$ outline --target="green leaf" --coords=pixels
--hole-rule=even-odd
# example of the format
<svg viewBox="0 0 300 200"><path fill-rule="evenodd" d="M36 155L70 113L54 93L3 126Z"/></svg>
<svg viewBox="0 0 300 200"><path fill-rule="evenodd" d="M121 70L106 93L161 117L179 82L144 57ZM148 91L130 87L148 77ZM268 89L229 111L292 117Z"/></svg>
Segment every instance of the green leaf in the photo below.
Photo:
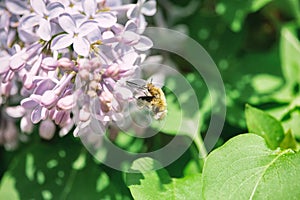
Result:
<svg viewBox="0 0 300 200"><path fill-rule="evenodd" d="M300 60L298 59L300 52L300 46L296 31L297 31L297 26L292 24L289 24L282 28L281 32L280 45L280 56L282 64L282 70L286 80L292 87L296 82L296 84L300 84Z"/></svg>
<svg viewBox="0 0 300 200"><path fill-rule="evenodd" d="M299 139L300 139L300 128L299 123L300 125L300 111L296 111L298 110L295 111L290 113L289 115L290 115L288 119L285 119L282 123L282 124L285 129L286 130L290 130L288 129L292 130L295 135L296 138Z"/></svg>
<svg viewBox="0 0 300 200"><path fill-rule="evenodd" d="M297 151L298 150L297 143L294 136L293 135L291 130L287 130L289 131L285 134L285 136L280 145L281 148L283 149L287 149L289 148L295 151Z"/></svg>
<svg viewBox="0 0 300 200"><path fill-rule="evenodd" d="M292 131L296 138L300 139L300 125L299 127L300 121L300 105L295 104L296 100L292 102L291 103L291 104L285 108L282 119L282 124L285 130L292 130ZM297 99L298 101L300 100L298 99Z"/></svg>
<svg viewBox="0 0 300 200"><path fill-rule="evenodd" d="M18 192L15 187L16 181L16 180L11 174L7 173L6 173L4 177L2 178L0 188L0 199L12 199L16 200L20 199Z"/></svg>
<svg viewBox="0 0 300 200"><path fill-rule="evenodd" d="M268 3L272 1L273 0L252 0L251 3L252 1L251 7L251 11L254 12L260 9Z"/></svg>
<svg viewBox="0 0 300 200"><path fill-rule="evenodd" d="M300 153L294 153L292 150L276 151L271 150L267 147L263 138L254 134L242 134L231 139L222 146L214 151L208 156L203 169L203 195L205 199L235 199L300 199L300 193L299 186L300 184L300 169Z"/></svg>
<svg viewBox="0 0 300 200"><path fill-rule="evenodd" d="M183 199L200 200L201 198L201 174L196 174L188 176L178 179L170 177L168 173L165 169L157 169L162 167L158 162L148 157L144 157L146 158L141 158L134 161L131 168L134 172L126 174L126 182L135 200L142 200L146 199L150 200L163 199L173 200L177 199L179 200Z"/></svg>
<svg viewBox="0 0 300 200"><path fill-rule="evenodd" d="M262 95L269 94L267 93L273 92L277 90L282 86L283 80L277 76L272 75L268 74L257 74L257 75L253 77L252 82L253 89L259 94Z"/></svg>
<svg viewBox="0 0 300 200"><path fill-rule="evenodd" d="M282 127L280 122L278 121L273 117L267 113L259 109L252 107L251 106L247 104L245 113L247 126L250 133L254 133L263 137L266 141L266 142L271 149L276 149L280 144L284 137L284 132L283 127Z"/></svg>
<svg viewBox="0 0 300 200"><path fill-rule="evenodd" d="M217 5L216 7L216 11L219 15L223 16L225 20L229 23L232 30L235 31L240 31L245 18L249 13L254 12L255 12L260 9L268 3L272 1L273 0L223 0L219 0Z"/></svg>

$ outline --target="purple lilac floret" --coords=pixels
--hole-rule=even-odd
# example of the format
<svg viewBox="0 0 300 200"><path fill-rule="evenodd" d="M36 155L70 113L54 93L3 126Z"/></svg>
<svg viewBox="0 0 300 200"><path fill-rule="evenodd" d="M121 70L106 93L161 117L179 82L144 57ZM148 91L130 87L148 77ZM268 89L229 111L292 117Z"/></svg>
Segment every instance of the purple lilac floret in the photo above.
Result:
<svg viewBox="0 0 300 200"><path fill-rule="evenodd" d="M154 15L156 11L156 2L152 0L140 0L135 4L122 4L121 0L84 0L80 1L72 0L29 0L7 0L0 2L0 43L1 47L0 56L0 144L12 149L17 144L19 127L14 126L19 119L21 132L31 133L33 129L33 124L39 124L39 135L45 139L51 139L54 135L58 126L60 136L66 135L75 126L74 136L78 136L82 133L97 129L100 135L104 133L108 124L112 122L116 122L124 118L124 107L132 96L131 91L124 87L125 80L138 77L140 65L146 57L145 52L152 47L152 40L142 35L147 25L145 17Z"/></svg>

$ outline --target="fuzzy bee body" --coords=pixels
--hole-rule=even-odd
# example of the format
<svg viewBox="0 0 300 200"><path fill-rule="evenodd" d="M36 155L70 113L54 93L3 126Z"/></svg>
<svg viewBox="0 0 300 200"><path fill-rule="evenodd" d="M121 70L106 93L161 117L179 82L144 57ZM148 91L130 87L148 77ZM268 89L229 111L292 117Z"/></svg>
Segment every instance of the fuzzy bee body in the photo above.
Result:
<svg viewBox="0 0 300 200"><path fill-rule="evenodd" d="M143 96L139 96L137 99L138 106L142 107L146 107L145 106L149 109L150 109L153 114L154 119L159 120L160 120L164 119L167 113L167 106L166 99L164 93L161 88L157 87L153 84L151 82L142 87L140 86L136 87L140 89L147 90L143 92L146 94ZM136 85L135 83L129 82L127 82L131 85Z"/></svg>

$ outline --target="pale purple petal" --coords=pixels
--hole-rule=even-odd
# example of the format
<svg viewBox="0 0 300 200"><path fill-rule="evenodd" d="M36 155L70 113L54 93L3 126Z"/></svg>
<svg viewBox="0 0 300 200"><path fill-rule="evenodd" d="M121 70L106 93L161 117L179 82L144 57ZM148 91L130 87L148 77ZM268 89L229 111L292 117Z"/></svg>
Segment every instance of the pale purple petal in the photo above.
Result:
<svg viewBox="0 0 300 200"><path fill-rule="evenodd" d="M46 70L54 70L56 69L58 65L58 61L52 57L46 57L48 58L44 58L42 62L41 67Z"/></svg>
<svg viewBox="0 0 300 200"><path fill-rule="evenodd" d="M73 108L75 105L75 97L73 95L70 95L66 96L62 98L58 101L57 106L61 109L65 110L69 110Z"/></svg>
<svg viewBox="0 0 300 200"><path fill-rule="evenodd" d="M20 27L18 28L24 29L31 28L39 24L39 23L42 18L43 17L34 14L30 14L30 15L23 16L20 20Z"/></svg>
<svg viewBox="0 0 300 200"><path fill-rule="evenodd" d="M41 119L44 120L48 117L48 113L49 113L47 108L43 107L42 106L41 115Z"/></svg>
<svg viewBox="0 0 300 200"><path fill-rule="evenodd" d="M46 11L46 6L43 0L30 0L30 3L34 11L41 16L43 16L43 15Z"/></svg>
<svg viewBox="0 0 300 200"><path fill-rule="evenodd" d="M56 103L58 97L55 93L54 91L50 90L46 91L42 96L41 100L41 104L46 107L50 107Z"/></svg>
<svg viewBox="0 0 300 200"><path fill-rule="evenodd" d="M7 107L6 109L6 113L10 116L14 118L18 118L22 117L25 113L25 111L24 107L20 106L16 106L12 107Z"/></svg>
<svg viewBox="0 0 300 200"><path fill-rule="evenodd" d="M10 60L10 67L13 71L18 70L26 65L25 64L25 63L22 57L22 54L20 53L16 53L18 54L13 55Z"/></svg>
<svg viewBox="0 0 300 200"><path fill-rule="evenodd" d="M0 60L1 65L0 70L0 75L7 72L8 71L10 67L9 68L10 61L8 56L4 56L6 57L1 57Z"/></svg>
<svg viewBox="0 0 300 200"><path fill-rule="evenodd" d="M119 6L123 3L122 2L121 0L109 0L111 1L106 1L106 4L104 4L108 7L114 7Z"/></svg>
<svg viewBox="0 0 300 200"><path fill-rule="evenodd" d="M38 82L37 86L34 91L34 94L41 95L46 91L48 90L52 90L56 85L57 84L50 79L46 79L44 80L40 80L42 81Z"/></svg>
<svg viewBox="0 0 300 200"><path fill-rule="evenodd" d="M138 6L135 6L131 8L127 11L127 16L129 19L136 18L138 15L139 9L138 11Z"/></svg>
<svg viewBox="0 0 300 200"><path fill-rule="evenodd" d="M70 15L66 13L62 14L61 14L58 19L60 25L63 30L68 33L71 34L75 33L76 29L76 24L74 20L71 15Z"/></svg>
<svg viewBox="0 0 300 200"><path fill-rule="evenodd" d="M102 35L101 31L99 27L96 28L86 36L88 40L88 41L93 42L98 41L102 41Z"/></svg>
<svg viewBox="0 0 300 200"><path fill-rule="evenodd" d="M76 137L80 136L86 131L90 131L89 128L90 120L89 120L85 122L80 122L78 123L76 128L75 129L73 133L74 137Z"/></svg>
<svg viewBox="0 0 300 200"><path fill-rule="evenodd" d="M142 33L143 33L147 25L147 22L144 16L145 15L141 15L139 19L139 25L138 23L139 27L140 28L136 31L141 34Z"/></svg>
<svg viewBox="0 0 300 200"><path fill-rule="evenodd" d="M69 34L61 34L63 35L58 35L58 36L54 38L51 44L51 49L53 50L57 50L62 49L68 47L72 44L74 40L73 35Z"/></svg>
<svg viewBox="0 0 300 200"><path fill-rule="evenodd" d="M83 23L82 23L79 28L78 31L78 36L81 37L85 36L97 28L97 22L95 21L87 21Z"/></svg>
<svg viewBox="0 0 300 200"><path fill-rule="evenodd" d="M31 90L34 86L33 82L34 80L34 75L30 73L28 73L24 75L23 79L23 83L24 87L28 90Z"/></svg>
<svg viewBox="0 0 300 200"><path fill-rule="evenodd" d="M51 29L50 22L45 19L41 19L40 22L39 29L38 27L37 33L41 38L42 39L46 41L49 41L51 38Z"/></svg>
<svg viewBox="0 0 300 200"><path fill-rule="evenodd" d="M153 46L153 42L147 37L143 36L141 36L141 38L139 42L139 43L134 46L137 50L144 51L148 50L149 49Z"/></svg>
<svg viewBox="0 0 300 200"><path fill-rule="evenodd" d="M87 19L85 15L79 14L78 13L76 14L71 15L74 21L75 21L76 27L77 28L83 23L87 21Z"/></svg>
<svg viewBox="0 0 300 200"><path fill-rule="evenodd" d="M36 75L38 72L42 62L43 58L43 56L45 55L41 54L36 58L35 56L34 60L35 59L34 63L31 68L29 72L30 73L33 75Z"/></svg>
<svg viewBox="0 0 300 200"><path fill-rule="evenodd" d="M122 56L121 58L123 62L124 63L128 65L132 68L132 67L136 61L139 57L139 54L134 51L130 52L129 54L129 52Z"/></svg>
<svg viewBox="0 0 300 200"><path fill-rule="evenodd" d="M50 119L49 119L42 121L39 127L39 134L41 137L42 138L48 140L52 139L55 133L56 126L55 125Z"/></svg>
<svg viewBox="0 0 300 200"><path fill-rule="evenodd" d="M29 11L27 4L28 5L27 1L15 0L6 0L5 2L6 6L10 12L11 12L17 15L23 15L28 13Z"/></svg>
<svg viewBox="0 0 300 200"><path fill-rule="evenodd" d="M42 118L41 115L42 107L40 106L38 106L32 111L31 115L31 119L32 123L36 124L36 123L40 122Z"/></svg>
<svg viewBox="0 0 300 200"><path fill-rule="evenodd" d="M17 33L16 30L12 29L10 29L8 33L7 38L6 45L8 46L12 46L13 42L14 43L16 36Z"/></svg>
<svg viewBox="0 0 300 200"><path fill-rule="evenodd" d="M77 54L85 57L89 55L90 48L90 44L89 43L86 39L79 37L78 37L74 40L73 47L74 49Z"/></svg>
<svg viewBox="0 0 300 200"><path fill-rule="evenodd" d="M57 117L55 119L55 123L59 125L64 125L70 118L70 114L68 112L62 111L60 112L58 112Z"/></svg>
<svg viewBox="0 0 300 200"><path fill-rule="evenodd" d="M3 29L7 30L7 27L9 27L10 21L10 14L7 12L3 12L5 11L0 10L0 28Z"/></svg>
<svg viewBox="0 0 300 200"><path fill-rule="evenodd" d="M156 12L156 1L154 0L150 0L145 3L144 4L141 9L141 11L144 15L149 16L153 16Z"/></svg>
<svg viewBox="0 0 300 200"><path fill-rule="evenodd" d="M24 53L23 58L28 60L32 59L34 60L40 56L41 56L40 54L42 50L43 46L41 43L36 41L35 43L31 45L27 48L26 49L26 53Z"/></svg>
<svg viewBox="0 0 300 200"><path fill-rule="evenodd" d="M81 110L80 108L79 115L79 120L83 122L85 122L89 120L91 115L90 112L89 113L86 109L82 108Z"/></svg>
<svg viewBox="0 0 300 200"><path fill-rule="evenodd" d="M47 5L47 11L49 12L48 15L49 20L50 20L57 17L64 12L64 8L63 4L62 4L59 2L53 2Z"/></svg>
<svg viewBox="0 0 300 200"><path fill-rule="evenodd" d="M87 16L88 17L92 16L94 15L96 10L97 10L97 5L95 0L83 0L82 3L82 5L84 12Z"/></svg>
<svg viewBox="0 0 300 200"><path fill-rule="evenodd" d="M30 99L31 99L36 102L39 103L40 103L41 99L41 95L32 94L30 95ZM23 105L22 104L22 106L23 106Z"/></svg>
<svg viewBox="0 0 300 200"><path fill-rule="evenodd" d="M31 43L35 42L40 38L34 33L33 33L31 29L26 29L28 30L22 29L19 28L18 31L19 38L24 42L27 43Z"/></svg>
<svg viewBox="0 0 300 200"><path fill-rule="evenodd" d="M3 96L1 95L9 96L11 93L12 86L13 86L11 82L7 81L3 82L3 81L2 79L2 84L0 81L1 85L0 83L0 95Z"/></svg>
<svg viewBox="0 0 300 200"><path fill-rule="evenodd" d="M115 90L115 94L119 96L123 99L128 99L133 97L132 91L127 88L120 86L121 87L116 87Z"/></svg>
<svg viewBox="0 0 300 200"><path fill-rule="evenodd" d="M66 135L71 130L74 125L74 121L73 120L69 118L69 119L61 128L59 132L59 136L61 136L61 137Z"/></svg>
<svg viewBox="0 0 300 200"><path fill-rule="evenodd" d="M113 32L111 31L105 31L104 33L103 31L102 37L103 39L107 39L112 38L115 36Z"/></svg>
<svg viewBox="0 0 300 200"><path fill-rule="evenodd" d="M79 135L79 129L80 131L79 125L77 125L73 132L73 136L76 137L80 136Z"/></svg>
<svg viewBox="0 0 300 200"><path fill-rule="evenodd" d="M27 133L31 133L33 128L33 125L29 117L26 116L22 117L22 118L20 122L20 127L23 132Z"/></svg>
<svg viewBox="0 0 300 200"><path fill-rule="evenodd" d="M99 23L98 25L103 28L109 28L116 24L117 20L116 16L112 13L108 12L102 12L95 16L95 20Z"/></svg>
<svg viewBox="0 0 300 200"><path fill-rule="evenodd" d="M136 32L137 28L137 26L135 22L131 20L127 22L125 26L124 31L129 31Z"/></svg>
<svg viewBox="0 0 300 200"><path fill-rule="evenodd" d="M5 83L9 83L7 82L11 81L14 76L15 73L13 71L9 70L5 75L3 78L2 82ZM8 92L7 94L9 94Z"/></svg>
<svg viewBox="0 0 300 200"><path fill-rule="evenodd" d="M65 113L58 111L57 111L53 114L52 119L53 121L54 119L55 124L60 124L60 122L63 117L63 114Z"/></svg>
<svg viewBox="0 0 300 200"><path fill-rule="evenodd" d="M140 35L135 33L131 31L126 31L123 35L122 39L124 43L137 43L139 41L141 36Z"/></svg>
<svg viewBox="0 0 300 200"><path fill-rule="evenodd" d="M31 109L36 107L38 104L37 102L29 98L27 98L23 99L20 103L20 105L27 109Z"/></svg>

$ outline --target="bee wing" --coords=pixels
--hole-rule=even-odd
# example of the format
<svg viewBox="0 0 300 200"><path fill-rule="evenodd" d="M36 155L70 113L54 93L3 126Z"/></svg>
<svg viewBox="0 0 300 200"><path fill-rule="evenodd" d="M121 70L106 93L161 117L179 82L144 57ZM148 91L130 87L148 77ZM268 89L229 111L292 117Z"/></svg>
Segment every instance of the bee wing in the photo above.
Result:
<svg viewBox="0 0 300 200"><path fill-rule="evenodd" d="M143 90L147 89L146 85L146 81L141 79L131 79L133 80L126 81L126 83L129 87L137 89Z"/></svg>
<svg viewBox="0 0 300 200"><path fill-rule="evenodd" d="M164 85L165 79L165 75L161 74L156 74L152 75L152 76L148 78L147 82L149 83L153 83L154 85L160 88L162 88Z"/></svg>

